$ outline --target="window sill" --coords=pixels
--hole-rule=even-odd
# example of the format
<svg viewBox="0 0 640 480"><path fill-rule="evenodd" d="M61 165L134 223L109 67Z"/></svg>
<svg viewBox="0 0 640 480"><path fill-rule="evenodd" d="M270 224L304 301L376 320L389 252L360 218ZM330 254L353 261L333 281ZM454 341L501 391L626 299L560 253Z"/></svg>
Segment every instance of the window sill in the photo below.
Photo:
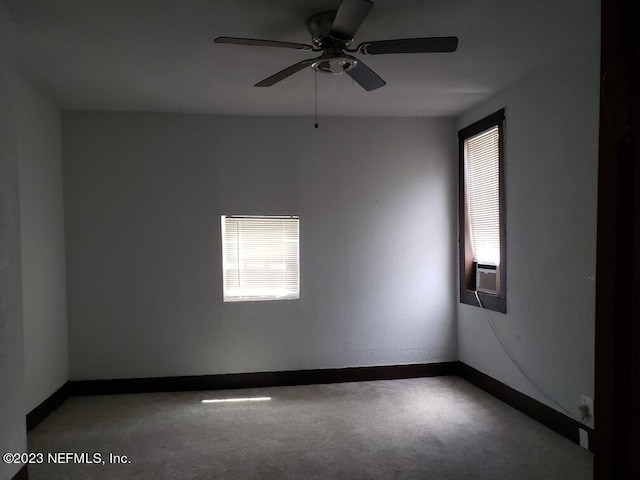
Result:
<svg viewBox="0 0 640 480"><path fill-rule="evenodd" d="M502 296L489 294L481 292L477 292L482 305L485 309L502 313L506 313L506 298ZM475 292L472 290L464 290L460 292L460 303L466 304L471 306L480 307L477 300Z"/></svg>
<svg viewBox="0 0 640 480"><path fill-rule="evenodd" d="M233 303L268 302L291 301L300 299L300 296L292 297L251 297L247 296L245 297L231 297L223 298L223 303Z"/></svg>

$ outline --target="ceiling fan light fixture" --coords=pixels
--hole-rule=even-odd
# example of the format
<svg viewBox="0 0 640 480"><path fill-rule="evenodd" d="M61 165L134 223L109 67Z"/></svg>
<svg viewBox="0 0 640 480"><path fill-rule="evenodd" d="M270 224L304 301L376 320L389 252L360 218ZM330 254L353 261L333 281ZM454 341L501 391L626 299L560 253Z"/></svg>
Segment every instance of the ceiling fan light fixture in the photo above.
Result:
<svg viewBox="0 0 640 480"><path fill-rule="evenodd" d="M341 56L322 57L311 64L312 67L315 71L323 73L340 74L355 68L358 62L354 57L347 55L339 55Z"/></svg>

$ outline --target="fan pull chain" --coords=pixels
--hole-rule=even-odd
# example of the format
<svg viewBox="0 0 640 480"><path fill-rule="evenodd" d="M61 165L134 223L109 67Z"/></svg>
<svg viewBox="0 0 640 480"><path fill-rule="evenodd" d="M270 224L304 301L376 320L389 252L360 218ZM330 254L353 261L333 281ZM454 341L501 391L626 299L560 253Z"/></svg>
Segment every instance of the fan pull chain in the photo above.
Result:
<svg viewBox="0 0 640 480"><path fill-rule="evenodd" d="M314 70L314 81L315 101L315 123L314 127L317 129L318 128L318 124L317 95L317 71Z"/></svg>

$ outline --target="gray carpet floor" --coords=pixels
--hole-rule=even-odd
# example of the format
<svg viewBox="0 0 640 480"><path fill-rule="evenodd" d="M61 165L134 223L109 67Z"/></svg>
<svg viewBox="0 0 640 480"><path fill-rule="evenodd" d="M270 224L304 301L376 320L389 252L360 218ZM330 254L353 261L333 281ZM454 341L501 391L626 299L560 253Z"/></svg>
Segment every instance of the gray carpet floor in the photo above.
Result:
<svg viewBox="0 0 640 480"><path fill-rule="evenodd" d="M302 480L333 479L532 480L587 480L592 478L592 454L459 378L454 376L400 380L223 391L72 397L28 434L29 451L45 453L45 463L30 466L31 480L120 479L185 479L192 480L229 479ZM46 462L46 452L84 452L94 461L93 453L100 454L100 462L91 464L76 462L67 456L69 463ZM204 399L271 396L271 401L253 402L200 403ZM127 457L127 463L111 464L109 453Z"/></svg>

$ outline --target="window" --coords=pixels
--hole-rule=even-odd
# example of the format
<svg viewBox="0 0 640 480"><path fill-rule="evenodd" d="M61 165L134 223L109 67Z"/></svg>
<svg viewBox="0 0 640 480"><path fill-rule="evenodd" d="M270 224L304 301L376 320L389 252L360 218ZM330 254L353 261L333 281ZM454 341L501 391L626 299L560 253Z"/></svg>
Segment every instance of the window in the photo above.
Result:
<svg viewBox="0 0 640 480"><path fill-rule="evenodd" d="M503 170L504 144L504 129L505 111L501 110L459 131L459 204L460 240L459 244L460 258L460 299L462 303L478 306L478 298L485 308L506 313L506 256L505 213Z"/></svg>
<svg viewBox="0 0 640 480"><path fill-rule="evenodd" d="M299 218L294 216L223 216L221 218L223 277L223 302L292 299L299 299Z"/></svg>

